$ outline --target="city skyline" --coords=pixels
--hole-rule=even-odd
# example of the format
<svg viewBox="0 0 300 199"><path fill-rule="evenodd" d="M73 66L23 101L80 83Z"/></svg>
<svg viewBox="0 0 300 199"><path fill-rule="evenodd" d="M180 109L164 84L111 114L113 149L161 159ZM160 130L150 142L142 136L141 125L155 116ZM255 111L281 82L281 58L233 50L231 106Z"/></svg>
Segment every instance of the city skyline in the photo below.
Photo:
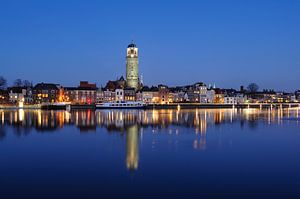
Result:
<svg viewBox="0 0 300 199"><path fill-rule="evenodd" d="M58 83L68 86L75 85L81 80L96 82L98 86L104 85L109 80L114 80L121 76L125 76L126 56L125 48L132 39L136 42L140 50L139 71L143 76L145 85L165 84L171 86L177 86L186 85L201 81L207 84L213 83L222 88L233 88L238 89L240 85L246 86L252 82L257 83L261 88L290 91L299 90L300 81L298 77L300 60L298 55L300 40L300 31L297 25L300 15L297 11L300 5L298 1L291 1L287 4L283 1L257 1L240 3L235 1L228 1L224 3L217 1L213 3L206 1L199 3L190 1L187 5L177 1L171 3L142 3L134 2L102 3L77 1L71 4L59 1L50 3L34 1L28 2L16 1L4 3L0 10L0 24L3 28L1 41L0 55L1 75L7 79L10 86L16 78L27 79L35 83L42 82ZM135 10L133 14L127 10ZM156 11L154 16L151 10Z"/></svg>
<svg viewBox="0 0 300 199"><path fill-rule="evenodd" d="M299 132L300 126L300 0L151 0L132 0L128 1L114 0L53 0L49 1L33 0L0 0L0 146L1 194L2 198L51 198L146 198L220 198L242 199L251 198L300 198L300 171L300 136Z"/></svg>

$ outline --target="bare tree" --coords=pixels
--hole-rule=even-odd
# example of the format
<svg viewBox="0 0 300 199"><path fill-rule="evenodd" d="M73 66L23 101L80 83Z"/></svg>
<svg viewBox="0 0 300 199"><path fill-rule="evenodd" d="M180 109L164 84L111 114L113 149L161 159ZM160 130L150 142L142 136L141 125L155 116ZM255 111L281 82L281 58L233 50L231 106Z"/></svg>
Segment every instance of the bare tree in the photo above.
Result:
<svg viewBox="0 0 300 199"><path fill-rule="evenodd" d="M23 83L21 79L16 79L14 82L14 86L19 87L23 86Z"/></svg>
<svg viewBox="0 0 300 199"><path fill-rule="evenodd" d="M0 89L5 89L7 84L7 82L5 78L1 76L0 77Z"/></svg>
<svg viewBox="0 0 300 199"><path fill-rule="evenodd" d="M253 92L257 92L259 90L259 86L255 83L250 83L247 88L249 90L247 91Z"/></svg>
<svg viewBox="0 0 300 199"><path fill-rule="evenodd" d="M31 87L32 85L32 83L31 82L27 80L23 80L23 82L22 83L24 87Z"/></svg>

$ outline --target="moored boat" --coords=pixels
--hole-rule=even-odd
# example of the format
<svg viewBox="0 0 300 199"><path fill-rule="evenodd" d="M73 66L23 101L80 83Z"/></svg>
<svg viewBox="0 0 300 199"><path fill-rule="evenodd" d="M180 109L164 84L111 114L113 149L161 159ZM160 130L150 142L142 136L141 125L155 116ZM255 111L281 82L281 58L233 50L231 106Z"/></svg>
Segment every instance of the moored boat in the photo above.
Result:
<svg viewBox="0 0 300 199"><path fill-rule="evenodd" d="M137 101L122 101L118 102L109 102L97 103L96 106L97 109L128 109L132 109L145 108L146 106L147 105L143 102Z"/></svg>

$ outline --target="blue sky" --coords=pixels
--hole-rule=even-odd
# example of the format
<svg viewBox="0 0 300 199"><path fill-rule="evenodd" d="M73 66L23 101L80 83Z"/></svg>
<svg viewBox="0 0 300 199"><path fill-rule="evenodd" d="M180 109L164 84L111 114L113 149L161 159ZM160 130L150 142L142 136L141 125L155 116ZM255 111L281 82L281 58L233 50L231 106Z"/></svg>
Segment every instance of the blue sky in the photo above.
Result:
<svg viewBox="0 0 300 199"><path fill-rule="evenodd" d="M45 1L25 1L3 0L0 3L0 61L1 75L8 79L10 85L16 78L27 79L36 83L41 81L59 83L68 86L77 85L80 80L88 80L92 82L96 82L98 86L103 85L110 79L115 79L125 74L125 54L127 46L133 39L139 47L140 57L140 71L143 75L145 84L149 85L162 83L170 85L183 85L201 81L207 83L215 83L220 87L237 88L241 85L246 85L252 82L258 83L261 88L273 88L277 90L291 90L300 89L300 11L300 1L292 0L243 0L171 1L112 1L65 1L61 0Z"/></svg>

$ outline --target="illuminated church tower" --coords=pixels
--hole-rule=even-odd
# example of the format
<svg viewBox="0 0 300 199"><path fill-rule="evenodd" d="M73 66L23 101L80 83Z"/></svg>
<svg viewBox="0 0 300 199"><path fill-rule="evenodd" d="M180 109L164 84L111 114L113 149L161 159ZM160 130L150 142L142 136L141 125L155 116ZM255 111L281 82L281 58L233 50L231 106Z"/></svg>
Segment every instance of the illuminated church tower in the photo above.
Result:
<svg viewBox="0 0 300 199"><path fill-rule="evenodd" d="M138 65L138 49L136 45L132 42L132 43L128 45L127 49L126 62L126 76L127 86L133 88L134 88L137 90L139 86L139 82Z"/></svg>

